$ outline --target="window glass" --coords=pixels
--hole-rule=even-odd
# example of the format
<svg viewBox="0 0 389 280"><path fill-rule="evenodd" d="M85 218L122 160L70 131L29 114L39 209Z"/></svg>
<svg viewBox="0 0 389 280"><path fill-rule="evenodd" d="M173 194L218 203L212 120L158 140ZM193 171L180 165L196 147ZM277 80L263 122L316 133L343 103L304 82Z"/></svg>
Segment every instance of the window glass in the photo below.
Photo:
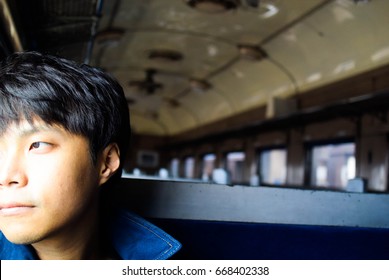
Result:
<svg viewBox="0 0 389 280"><path fill-rule="evenodd" d="M327 145L313 146L312 151L311 181L312 186L345 188L348 180L354 178L356 173L355 152L355 143L343 143L341 144L331 144Z"/></svg>
<svg viewBox="0 0 389 280"><path fill-rule="evenodd" d="M173 178L178 178L179 176L179 166L180 162L178 158L175 158L171 160L170 167L170 173Z"/></svg>
<svg viewBox="0 0 389 280"><path fill-rule="evenodd" d="M231 152L226 155L226 166L229 173L231 183L234 184L239 183L243 183L243 173L244 167L245 153L243 152Z"/></svg>
<svg viewBox="0 0 389 280"><path fill-rule="evenodd" d="M208 181L212 178L212 173L215 167L216 155L214 154L207 154L203 156L202 161L202 175L201 175L203 180Z"/></svg>
<svg viewBox="0 0 389 280"><path fill-rule="evenodd" d="M286 167L287 154L286 149L276 148L278 149L274 149L264 150L260 152L259 161L259 166L260 182L262 183L274 185L284 185L286 182L286 177L287 165Z"/></svg>
<svg viewBox="0 0 389 280"><path fill-rule="evenodd" d="M187 157L185 160L184 167L185 165L184 174L185 178L190 178L190 179L194 178L194 162L195 162L193 157Z"/></svg>

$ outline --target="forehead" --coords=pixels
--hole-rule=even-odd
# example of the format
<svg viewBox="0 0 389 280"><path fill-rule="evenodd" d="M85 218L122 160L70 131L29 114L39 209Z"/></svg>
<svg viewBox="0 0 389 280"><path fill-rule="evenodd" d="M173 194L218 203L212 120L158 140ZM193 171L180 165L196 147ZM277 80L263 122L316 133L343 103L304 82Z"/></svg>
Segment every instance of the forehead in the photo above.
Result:
<svg viewBox="0 0 389 280"><path fill-rule="evenodd" d="M0 137L5 138L12 135L13 136L21 137L36 133L42 132L65 133L67 132L62 126L54 124L50 124L38 119L34 119L36 120L30 121L24 120L11 122L7 126L3 131L1 131Z"/></svg>

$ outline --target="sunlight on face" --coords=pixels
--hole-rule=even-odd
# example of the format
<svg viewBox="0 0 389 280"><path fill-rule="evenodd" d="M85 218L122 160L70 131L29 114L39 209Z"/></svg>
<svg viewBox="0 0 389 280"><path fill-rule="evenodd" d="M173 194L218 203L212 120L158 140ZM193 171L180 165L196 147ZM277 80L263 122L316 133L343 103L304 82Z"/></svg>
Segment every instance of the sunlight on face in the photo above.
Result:
<svg viewBox="0 0 389 280"><path fill-rule="evenodd" d="M33 243L52 238L71 232L71 228L87 219L91 209L97 199L99 180L99 164L94 165L91 160L88 140L84 137L72 134L59 126L50 126L42 122L36 122L32 125L25 121L12 125L0 137L0 229L12 243Z"/></svg>

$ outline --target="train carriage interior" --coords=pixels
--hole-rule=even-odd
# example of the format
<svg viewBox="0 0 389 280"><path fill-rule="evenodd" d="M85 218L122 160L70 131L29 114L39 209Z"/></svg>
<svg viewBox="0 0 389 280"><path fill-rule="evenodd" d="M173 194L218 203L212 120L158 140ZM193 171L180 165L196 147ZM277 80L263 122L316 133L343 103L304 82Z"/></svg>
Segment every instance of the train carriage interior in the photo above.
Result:
<svg viewBox="0 0 389 280"><path fill-rule="evenodd" d="M389 259L389 62L389 1L385 0L46 0L0 0L0 60L16 51L34 50L57 55L104 69L118 80L123 87L130 111L132 134L130 149L116 198L118 202L149 219L181 241L183 247L176 257L180 259Z"/></svg>

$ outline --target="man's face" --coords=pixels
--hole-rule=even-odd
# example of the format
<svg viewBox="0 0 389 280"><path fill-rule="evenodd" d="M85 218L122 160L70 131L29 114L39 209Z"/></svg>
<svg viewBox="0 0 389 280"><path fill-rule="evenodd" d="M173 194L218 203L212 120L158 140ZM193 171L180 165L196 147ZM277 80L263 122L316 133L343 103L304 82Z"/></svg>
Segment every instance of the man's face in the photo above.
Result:
<svg viewBox="0 0 389 280"><path fill-rule="evenodd" d="M101 169L100 163L94 165L91 159L88 141L84 137L72 134L59 126L50 126L41 121L37 121L32 125L25 121L18 124L11 125L0 137L0 229L12 243L34 243L56 237L65 232L71 232L72 228L86 218L88 212L96 198L101 179L99 174Z"/></svg>

